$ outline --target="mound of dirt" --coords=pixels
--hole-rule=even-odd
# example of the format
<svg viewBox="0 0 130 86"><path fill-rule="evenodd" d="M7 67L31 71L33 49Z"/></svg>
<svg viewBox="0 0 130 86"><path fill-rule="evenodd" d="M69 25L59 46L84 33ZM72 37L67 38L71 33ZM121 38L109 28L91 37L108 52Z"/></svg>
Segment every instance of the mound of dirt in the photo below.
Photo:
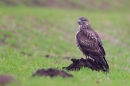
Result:
<svg viewBox="0 0 130 86"><path fill-rule="evenodd" d="M72 62L74 62L67 67L63 67L63 69L70 70L79 70L83 67L85 67L89 68L93 70L100 71L104 71L105 72L106 71L102 65L97 62L90 59L86 59L80 58L82 59L71 59Z"/></svg>
<svg viewBox="0 0 130 86"><path fill-rule="evenodd" d="M47 54L43 56L46 58L54 58L56 57L48 54Z"/></svg>
<svg viewBox="0 0 130 86"><path fill-rule="evenodd" d="M14 79L12 76L6 75L0 75L0 86L5 86L5 85L10 83L15 80Z"/></svg>
<svg viewBox="0 0 130 86"><path fill-rule="evenodd" d="M68 72L58 70L56 69L51 68L47 69L46 70L44 69L40 69L35 72L32 76L37 76L35 75L42 76L48 76L53 77L57 76L68 77L73 77L73 75L66 73Z"/></svg>

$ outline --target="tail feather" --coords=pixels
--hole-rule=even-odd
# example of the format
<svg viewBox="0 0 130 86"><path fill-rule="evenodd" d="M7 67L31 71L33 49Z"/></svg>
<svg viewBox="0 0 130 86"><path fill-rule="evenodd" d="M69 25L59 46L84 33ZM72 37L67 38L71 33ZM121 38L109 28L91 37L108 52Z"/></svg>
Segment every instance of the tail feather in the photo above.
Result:
<svg viewBox="0 0 130 86"><path fill-rule="evenodd" d="M105 58L106 57L92 57L92 58L101 64L108 73L109 70L109 66Z"/></svg>
<svg viewBox="0 0 130 86"><path fill-rule="evenodd" d="M105 59L103 59L105 63L104 62L104 66L108 72L109 70L109 66L105 58L103 57Z"/></svg>

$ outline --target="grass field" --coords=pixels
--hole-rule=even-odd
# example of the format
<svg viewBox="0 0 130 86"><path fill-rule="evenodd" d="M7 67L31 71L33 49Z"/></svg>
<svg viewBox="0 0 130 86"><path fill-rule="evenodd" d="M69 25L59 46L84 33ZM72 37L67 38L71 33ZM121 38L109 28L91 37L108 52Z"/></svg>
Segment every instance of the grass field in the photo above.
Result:
<svg viewBox="0 0 130 86"><path fill-rule="evenodd" d="M123 86L121 85L130 86L130 55L129 50L130 52L130 45L129 47L130 41L129 39L130 35L130 11L92 11L68 10L43 8L15 7L1 7L0 10L0 74L6 74L11 75L16 78L18 82L16 85L21 86L45 86L43 85L50 86L105 86ZM75 76L72 78L67 78L57 77L53 78L47 77L30 77L37 69L46 68L56 68L61 70L63 66L67 66L71 63L70 58L79 58L84 57L76 45L75 40L75 35L77 31L78 27L77 20L80 16L84 16L88 18L93 29L101 36L106 52L106 58L110 67L110 72L106 74L102 72L92 71L89 69L83 68L79 71L66 71ZM50 55L50 58L45 58L45 55ZM66 58L69 57L69 59Z"/></svg>

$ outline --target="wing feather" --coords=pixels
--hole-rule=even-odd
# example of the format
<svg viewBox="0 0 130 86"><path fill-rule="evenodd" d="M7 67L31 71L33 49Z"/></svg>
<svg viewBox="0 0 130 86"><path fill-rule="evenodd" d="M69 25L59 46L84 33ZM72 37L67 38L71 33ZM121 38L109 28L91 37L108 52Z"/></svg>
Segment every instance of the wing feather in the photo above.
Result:
<svg viewBox="0 0 130 86"><path fill-rule="evenodd" d="M106 69L109 69L109 67L106 60L105 61L104 55L105 57L105 52L103 47L102 44L101 40L100 39L98 35L98 38L94 31L85 30L81 30L77 33L76 38L77 44L79 48L83 53L85 56L89 56L97 61L106 67Z"/></svg>
<svg viewBox="0 0 130 86"><path fill-rule="evenodd" d="M80 49L83 53L88 55L89 54L93 54L95 56L104 56L105 55L103 47L102 48L99 44L99 42L95 34L91 31L85 30L81 30L77 35L77 37L76 35L77 41L79 43L77 43Z"/></svg>

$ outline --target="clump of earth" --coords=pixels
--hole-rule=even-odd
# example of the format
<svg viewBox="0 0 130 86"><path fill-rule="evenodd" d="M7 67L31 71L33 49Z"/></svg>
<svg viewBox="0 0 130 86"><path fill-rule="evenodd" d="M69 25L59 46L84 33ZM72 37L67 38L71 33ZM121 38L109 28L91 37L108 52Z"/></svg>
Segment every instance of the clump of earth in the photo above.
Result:
<svg viewBox="0 0 130 86"><path fill-rule="evenodd" d="M9 75L0 75L0 86L4 86L14 81L16 80L11 76Z"/></svg>
<svg viewBox="0 0 130 86"><path fill-rule="evenodd" d="M48 76L53 77L57 76L66 77L73 77L73 75L69 74L66 72L62 70L58 70L53 68L48 68L50 69L39 69L31 76Z"/></svg>
<svg viewBox="0 0 130 86"><path fill-rule="evenodd" d="M100 71L104 71L105 72L106 71L104 67L99 63L91 59L86 59L80 58L82 59L71 59L72 63L73 64L71 64L67 67L63 67L63 69L74 71L75 70L79 70L84 67L89 68L93 70Z"/></svg>

